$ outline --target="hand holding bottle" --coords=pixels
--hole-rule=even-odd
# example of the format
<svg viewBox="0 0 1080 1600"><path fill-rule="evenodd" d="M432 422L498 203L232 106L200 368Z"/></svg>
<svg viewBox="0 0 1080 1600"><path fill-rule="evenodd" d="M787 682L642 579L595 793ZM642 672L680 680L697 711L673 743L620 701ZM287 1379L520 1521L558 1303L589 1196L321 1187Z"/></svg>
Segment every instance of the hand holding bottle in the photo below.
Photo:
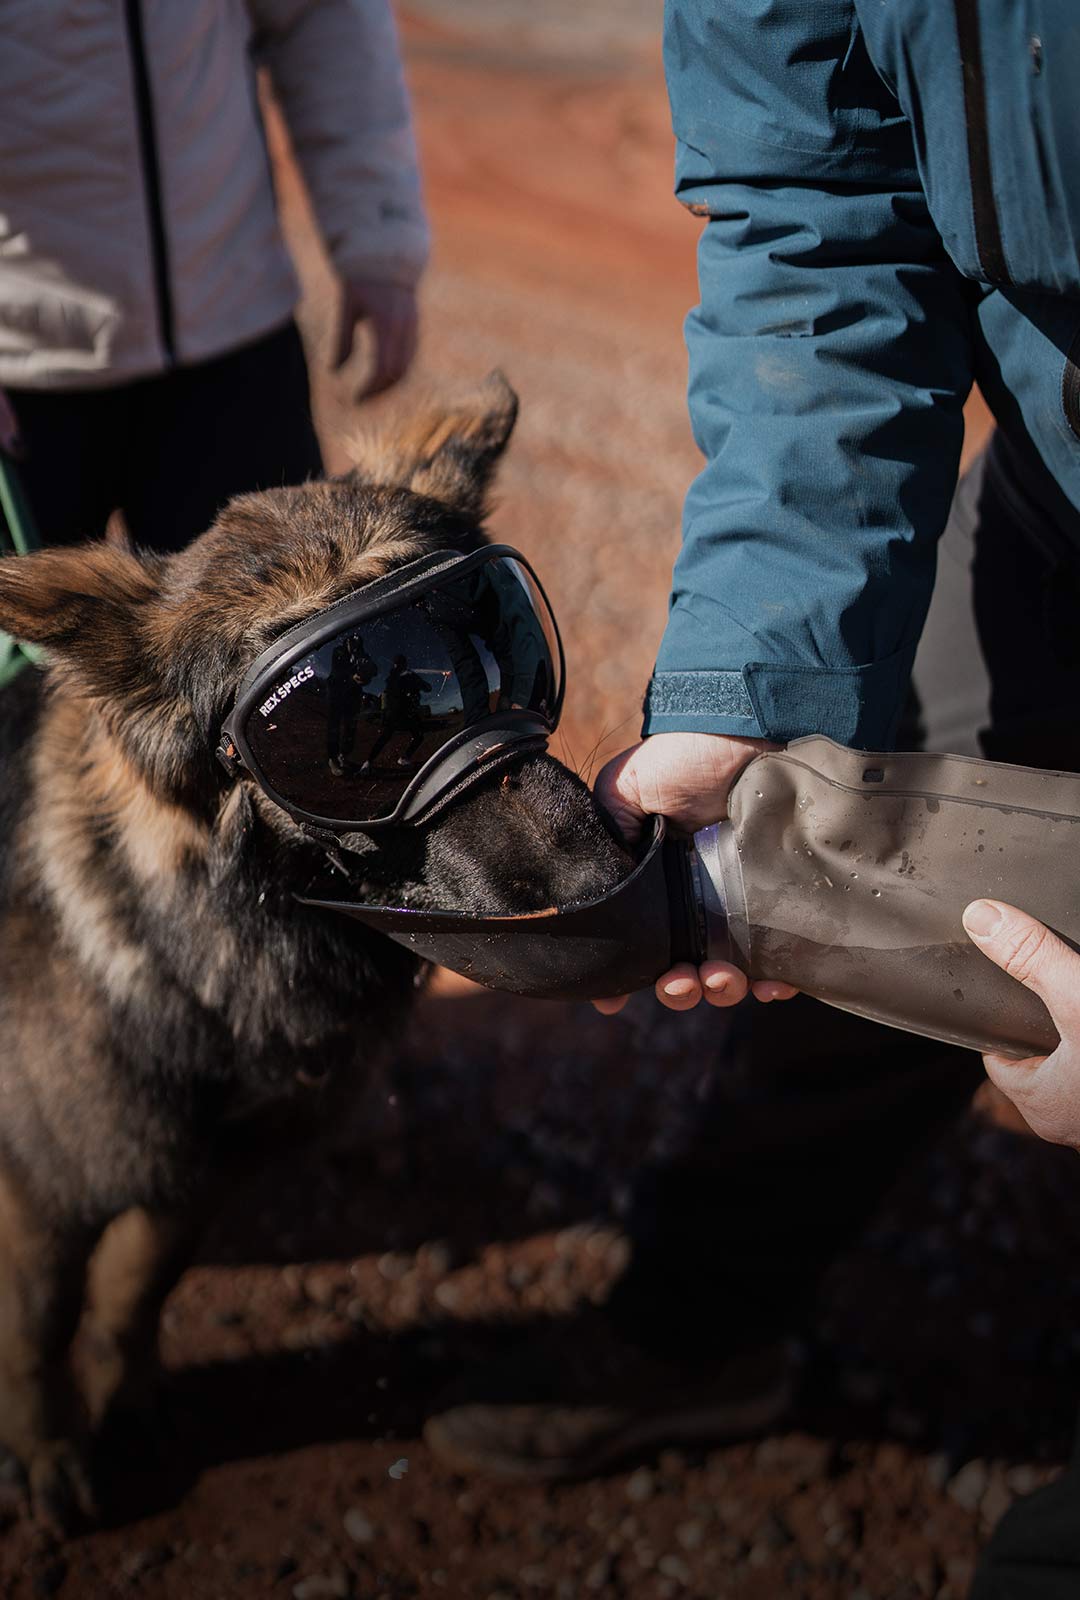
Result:
<svg viewBox="0 0 1080 1600"><path fill-rule="evenodd" d="M764 740L695 733L655 733L609 761L598 776L596 793L629 843L637 841L647 816L662 815L688 834L726 817L727 794L736 776L753 757L777 746ZM770 981L751 984L735 966L714 960L697 967L683 962L662 975L654 987L658 1000L671 1010L689 1011L704 998L709 1004L723 1008L740 1002L750 989L762 1001L791 998L797 991L788 984ZM628 996L594 1001L596 1008L607 1016L621 1010Z"/></svg>
<svg viewBox="0 0 1080 1600"><path fill-rule="evenodd" d="M1049 1011L1062 1040L1053 1054L1020 1060L1002 1055L987 1055L983 1058L989 1078L1016 1106L1034 1133L1047 1141L1080 1148L1080 955L1035 919L1010 905L982 899L966 907L963 925L977 947L992 961L1039 996Z"/></svg>

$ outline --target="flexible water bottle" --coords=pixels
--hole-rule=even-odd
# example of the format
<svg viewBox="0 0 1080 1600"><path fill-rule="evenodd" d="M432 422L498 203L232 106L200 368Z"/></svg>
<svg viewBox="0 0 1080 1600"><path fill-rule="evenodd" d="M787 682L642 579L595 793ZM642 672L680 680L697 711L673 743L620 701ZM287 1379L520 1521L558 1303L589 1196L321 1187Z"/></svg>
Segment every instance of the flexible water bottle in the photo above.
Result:
<svg viewBox="0 0 1080 1600"><path fill-rule="evenodd" d="M838 1007L935 1039L1023 1056L1053 1050L1058 1036L1042 1000L988 960L963 932L962 912L973 899L988 897L1018 904L1071 941L1080 935L1076 866L1080 844L1080 777L949 755L906 754L868 755L811 737L754 761L742 772L729 797L729 821L697 833L691 856L696 898L703 910L702 942L707 957L732 961L751 978L779 979Z"/></svg>

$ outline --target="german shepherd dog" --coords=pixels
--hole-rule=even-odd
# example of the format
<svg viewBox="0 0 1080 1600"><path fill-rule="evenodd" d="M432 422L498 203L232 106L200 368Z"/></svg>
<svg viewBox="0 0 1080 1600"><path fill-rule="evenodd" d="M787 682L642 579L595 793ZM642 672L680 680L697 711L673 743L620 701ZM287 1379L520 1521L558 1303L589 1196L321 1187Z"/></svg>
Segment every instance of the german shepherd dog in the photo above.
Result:
<svg viewBox="0 0 1080 1600"><path fill-rule="evenodd" d="M111 1409L139 1393L154 1362L160 1306L189 1259L211 1195L227 1186L231 1129L285 1102L294 1129L298 1104L331 1075L352 1084L394 1037L418 988L419 964L409 953L346 917L302 908L293 898L325 861L322 851L246 777L229 778L214 757L219 725L250 662L281 632L366 582L432 550L482 545L487 490L516 418L516 396L495 374L470 406L431 409L367 450L356 470L338 479L237 497L185 552L164 558L101 542L0 561L0 628L45 647L45 673L26 672L0 699L0 1441L22 1461L36 1514L61 1528L96 1514L88 1445ZM533 755L470 793L429 826L346 840L357 852L358 886L374 898L420 883L441 904L519 912L603 893L626 872L626 859L582 783L551 757Z"/></svg>

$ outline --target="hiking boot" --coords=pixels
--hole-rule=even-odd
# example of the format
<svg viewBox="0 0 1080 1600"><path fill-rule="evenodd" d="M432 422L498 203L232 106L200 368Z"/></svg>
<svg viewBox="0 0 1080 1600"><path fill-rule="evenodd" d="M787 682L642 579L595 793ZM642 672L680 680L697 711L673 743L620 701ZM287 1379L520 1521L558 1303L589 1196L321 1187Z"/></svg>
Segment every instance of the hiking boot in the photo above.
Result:
<svg viewBox="0 0 1080 1600"><path fill-rule="evenodd" d="M778 1339L741 1351L706 1369L666 1364L632 1351L621 1351L613 1371L610 1359L589 1393L567 1395L564 1391L583 1388L566 1369L566 1351L551 1357L546 1338L487 1375L486 1387L517 1391L518 1399L475 1401L452 1405L429 1418L422 1435L435 1456L452 1470L512 1482L548 1482L590 1476L627 1460L670 1445L714 1444L760 1434L775 1425L791 1406L797 1383L798 1360L794 1340ZM550 1386L553 1380L563 1392L527 1403L521 1393L535 1387L538 1375Z"/></svg>

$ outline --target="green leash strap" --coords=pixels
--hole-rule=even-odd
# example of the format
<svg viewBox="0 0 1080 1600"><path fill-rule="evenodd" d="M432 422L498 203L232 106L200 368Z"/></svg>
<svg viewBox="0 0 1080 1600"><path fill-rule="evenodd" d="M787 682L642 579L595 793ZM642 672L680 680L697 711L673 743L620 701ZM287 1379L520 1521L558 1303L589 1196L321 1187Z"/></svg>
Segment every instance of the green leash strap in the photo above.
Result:
<svg viewBox="0 0 1080 1600"><path fill-rule="evenodd" d="M25 555L40 548L41 544L31 510L14 463L0 451L0 511L2 518L0 529L0 554ZM0 630L0 689L12 681L30 662L39 659L40 653L36 647L18 641Z"/></svg>

